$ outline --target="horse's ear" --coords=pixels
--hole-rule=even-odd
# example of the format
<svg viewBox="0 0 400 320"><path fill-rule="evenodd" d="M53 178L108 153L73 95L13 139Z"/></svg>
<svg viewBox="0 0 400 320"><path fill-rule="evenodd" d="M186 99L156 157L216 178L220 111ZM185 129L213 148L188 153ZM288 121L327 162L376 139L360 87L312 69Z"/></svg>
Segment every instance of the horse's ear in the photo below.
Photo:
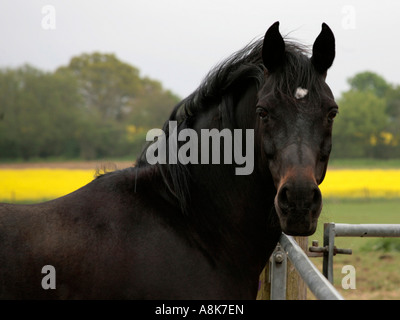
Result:
<svg viewBox="0 0 400 320"><path fill-rule="evenodd" d="M285 52L285 44L283 39L279 31L279 21L277 21L268 29L265 35L263 43L262 54L263 63L266 68L270 73L275 71L284 64Z"/></svg>
<svg viewBox="0 0 400 320"><path fill-rule="evenodd" d="M311 61L317 71L321 74L326 75L327 71L331 66L335 57L335 40L334 35L330 28L329 28L327 24L323 23L322 25L322 29L320 33L316 39L313 46Z"/></svg>

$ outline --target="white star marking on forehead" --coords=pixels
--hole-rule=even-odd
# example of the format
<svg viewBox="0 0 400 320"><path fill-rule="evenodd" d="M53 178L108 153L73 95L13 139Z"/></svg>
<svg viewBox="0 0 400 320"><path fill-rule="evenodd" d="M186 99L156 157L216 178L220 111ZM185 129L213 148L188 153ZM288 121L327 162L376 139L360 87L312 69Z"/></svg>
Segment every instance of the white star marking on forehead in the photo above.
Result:
<svg viewBox="0 0 400 320"><path fill-rule="evenodd" d="M308 90L300 87L299 86L296 90L295 94L295 98L297 99L301 99L305 97L308 93Z"/></svg>

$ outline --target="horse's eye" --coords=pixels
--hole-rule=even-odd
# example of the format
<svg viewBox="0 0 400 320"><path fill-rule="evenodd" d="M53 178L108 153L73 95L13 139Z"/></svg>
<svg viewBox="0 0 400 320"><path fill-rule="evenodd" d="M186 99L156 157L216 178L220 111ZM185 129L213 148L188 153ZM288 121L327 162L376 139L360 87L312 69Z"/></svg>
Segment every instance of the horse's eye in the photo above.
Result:
<svg viewBox="0 0 400 320"><path fill-rule="evenodd" d="M268 118L268 114L269 115L267 110L261 107L258 107L256 110L256 112L260 118L264 120Z"/></svg>
<svg viewBox="0 0 400 320"><path fill-rule="evenodd" d="M328 114L328 122L331 123L332 123L334 119L337 115L339 113L337 109L335 109L331 110Z"/></svg>

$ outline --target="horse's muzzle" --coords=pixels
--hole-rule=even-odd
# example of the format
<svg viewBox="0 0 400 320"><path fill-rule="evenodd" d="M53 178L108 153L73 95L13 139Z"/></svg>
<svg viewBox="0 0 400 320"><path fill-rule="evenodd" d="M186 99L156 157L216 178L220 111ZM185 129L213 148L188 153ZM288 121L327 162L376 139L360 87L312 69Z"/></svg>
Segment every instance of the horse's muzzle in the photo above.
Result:
<svg viewBox="0 0 400 320"><path fill-rule="evenodd" d="M312 235L316 230L318 218L322 208L322 196L317 184L313 182L302 182L300 183L295 181L293 182L286 182L280 187L275 198L275 208L278 215L283 232L289 235L300 236L305 236Z"/></svg>

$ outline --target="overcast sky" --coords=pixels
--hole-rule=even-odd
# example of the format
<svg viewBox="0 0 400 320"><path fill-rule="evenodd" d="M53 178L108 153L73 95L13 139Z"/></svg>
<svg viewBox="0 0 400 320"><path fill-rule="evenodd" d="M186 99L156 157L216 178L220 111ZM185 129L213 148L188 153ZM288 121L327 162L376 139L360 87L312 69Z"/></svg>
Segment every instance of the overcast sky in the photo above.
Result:
<svg viewBox="0 0 400 320"><path fill-rule="evenodd" d="M400 84L400 0L369 1L318 1L214 0L44 0L0 0L0 67L15 67L28 63L40 69L51 71L62 65L67 65L71 57L84 53L99 51L103 53L115 53L118 58L140 69L141 74L161 81L165 87L183 97L195 90L204 76L214 65L254 39L264 35L269 26L276 21L280 21L281 34L287 34L305 44L312 45L320 31L322 22L326 22L334 32L336 39L336 59L328 75L327 81L336 96L348 89L347 79L358 72L369 70L378 73L391 83Z"/></svg>

